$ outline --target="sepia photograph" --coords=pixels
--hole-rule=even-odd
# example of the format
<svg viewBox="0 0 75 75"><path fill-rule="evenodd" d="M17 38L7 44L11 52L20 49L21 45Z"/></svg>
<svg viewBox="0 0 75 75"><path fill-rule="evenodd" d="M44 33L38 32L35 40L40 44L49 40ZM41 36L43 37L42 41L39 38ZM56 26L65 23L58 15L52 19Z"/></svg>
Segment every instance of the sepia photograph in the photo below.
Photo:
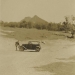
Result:
<svg viewBox="0 0 75 75"><path fill-rule="evenodd" d="M75 75L75 0L0 0L0 75Z"/></svg>

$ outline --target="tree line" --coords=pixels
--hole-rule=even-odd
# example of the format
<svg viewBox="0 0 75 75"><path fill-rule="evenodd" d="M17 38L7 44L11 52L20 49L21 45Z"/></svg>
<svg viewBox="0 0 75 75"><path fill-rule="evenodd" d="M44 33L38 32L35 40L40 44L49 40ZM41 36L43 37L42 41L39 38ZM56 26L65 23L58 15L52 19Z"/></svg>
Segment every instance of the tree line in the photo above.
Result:
<svg viewBox="0 0 75 75"><path fill-rule="evenodd" d="M34 23L30 22L23 21L19 22L5 22L1 21L0 24L0 25L4 27L8 27L17 28L15 27L22 28L28 28L29 29L34 28L43 30L43 29L57 31L65 31L66 32L73 29L73 25L69 22L69 19L66 15L65 17L65 21L62 23L53 23L51 22L47 24ZM75 21L75 17L73 17L72 20Z"/></svg>
<svg viewBox="0 0 75 75"><path fill-rule="evenodd" d="M62 25L59 23L51 23L53 22L46 24L37 24L36 22L36 24L29 22L24 21L20 22L8 22L10 23L1 21L0 25L1 23L1 26L6 27L10 27L14 28L18 27L19 28L28 28L29 29L34 28L44 30L42 29L51 30L56 30L54 31L59 30L64 30L64 25Z"/></svg>

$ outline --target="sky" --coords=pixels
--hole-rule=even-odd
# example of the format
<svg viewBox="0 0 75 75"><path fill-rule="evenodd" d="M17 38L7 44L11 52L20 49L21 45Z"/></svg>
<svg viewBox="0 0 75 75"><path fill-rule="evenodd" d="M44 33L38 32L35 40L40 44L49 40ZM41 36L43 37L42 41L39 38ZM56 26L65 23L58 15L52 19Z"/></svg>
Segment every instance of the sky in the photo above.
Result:
<svg viewBox="0 0 75 75"><path fill-rule="evenodd" d="M0 0L1 1L0 4L0 20L2 20L6 22L10 22L10 21L14 22L18 22L25 18L26 17L34 17L32 16L36 15L45 20L49 22L60 22L64 21L64 16L68 16L71 15L75 16L75 0Z"/></svg>

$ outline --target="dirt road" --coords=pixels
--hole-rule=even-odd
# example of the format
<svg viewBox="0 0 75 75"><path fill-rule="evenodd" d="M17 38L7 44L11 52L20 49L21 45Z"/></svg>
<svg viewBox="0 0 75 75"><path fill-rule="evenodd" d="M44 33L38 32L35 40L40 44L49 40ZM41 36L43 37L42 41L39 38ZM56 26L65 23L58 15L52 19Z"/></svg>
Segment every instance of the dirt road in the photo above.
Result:
<svg viewBox="0 0 75 75"><path fill-rule="evenodd" d="M3 34L0 34L0 75L52 75L50 72L46 71L37 71L34 67L38 66L39 68L39 66L48 64L59 61L63 61L66 62L66 60L58 60L61 59L66 59L75 55L75 42L72 42L66 39L64 40L45 40L45 44L43 44L41 43L42 48L40 52L36 52L32 51L34 52L26 51L22 52L18 51L15 51L15 47L14 42L16 41L15 39L5 38L1 36ZM69 62L73 60L68 60L67 59L67 63L69 61ZM23 41L24 42L20 41L21 44L25 42Z"/></svg>

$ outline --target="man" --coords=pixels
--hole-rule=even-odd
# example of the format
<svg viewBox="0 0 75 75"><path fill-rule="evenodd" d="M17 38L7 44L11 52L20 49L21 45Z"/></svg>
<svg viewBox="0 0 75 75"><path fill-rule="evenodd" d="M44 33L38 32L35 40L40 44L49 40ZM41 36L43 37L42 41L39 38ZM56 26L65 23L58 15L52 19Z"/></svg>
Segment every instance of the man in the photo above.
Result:
<svg viewBox="0 0 75 75"><path fill-rule="evenodd" d="M16 50L17 52L17 46L21 45L19 43L19 41L17 41L16 43L15 41Z"/></svg>
<svg viewBox="0 0 75 75"><path fill-rule="evenodd" d="M74 38L74 32L73 28L71 32L72 36L70 37Z"/></svg>

